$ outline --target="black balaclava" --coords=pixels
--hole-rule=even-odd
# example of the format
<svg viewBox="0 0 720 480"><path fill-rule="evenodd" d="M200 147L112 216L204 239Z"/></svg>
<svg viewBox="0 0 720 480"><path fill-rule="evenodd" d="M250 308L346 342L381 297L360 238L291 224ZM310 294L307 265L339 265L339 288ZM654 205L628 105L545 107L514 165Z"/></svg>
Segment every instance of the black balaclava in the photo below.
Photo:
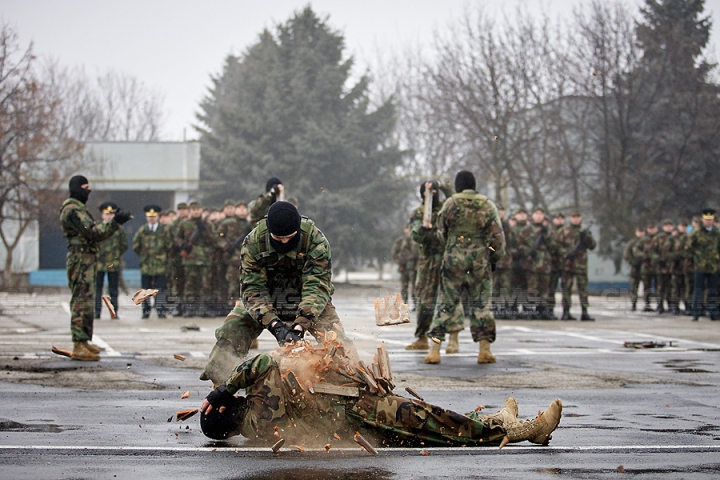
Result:
<svg viewBox="0 0 720 480"><path fill-rule="evenodd" d="M277 185L282 184L282 181L278 178L276 177L272 177L267 181L266 186L266 192L269 192L273 187Z"/></svg>
<svg viewBox="0 0 720 480"><path fill-rule="evenodd" d="M433 210L437 209L439 205L439 189L437 180L426 180L421 183L420 188L420 196L423 203L425 199L424 195L425 191L425 183L429 181L432 185L435 192L433 195L432 206Z"/></svg>
<svg viewBox="0 0 720 480"><path fill-rule="evenodd" d="M462 170L456 174L454 185L457 193L461 192L468 189L475 190L476 186L476 180L474 176L470 171Z"/></svg>
<svg viewBox="0 0 720 480"><path fill-rule="evenodd" d="M80 175L76 175L70 179L69 186L70 197L75 199L83 203L83 204L87 202L91 190L80 188L84 185L89 183L85 176Z"/></svg>
<svg viewBox="0 0 720 480"><path fill-rule="evenodd" d="M245 397L236 397L236 401L222 413L219 413L218 409L214 408L209 414L202 413L200 420L201 427L203 434L209 438L216 440L222 440L237 435L240 431L241 419L244 415L247 409L247 402Z"/></svg>
<svg viewBox="0 0 720 480"><path fill-rule="evenodd" d="M277 236L285 236L290 235L295 232L299 233L286 243L279 242L270 237L270 243L277 252L282 253L286 253L292 250L298 245L300 238L301 217L295 206L288 202L284 201L277 201L270 208L267 215L267 224L269 232Z"/></svg>

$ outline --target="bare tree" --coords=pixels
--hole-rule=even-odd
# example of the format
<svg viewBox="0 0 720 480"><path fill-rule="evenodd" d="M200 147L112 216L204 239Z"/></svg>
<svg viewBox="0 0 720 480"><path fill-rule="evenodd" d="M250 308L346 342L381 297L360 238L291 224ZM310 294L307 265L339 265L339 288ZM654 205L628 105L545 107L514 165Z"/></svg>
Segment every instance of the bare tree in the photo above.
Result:
<svg viewBox="0 0 720 480"><path fill-rule="evenodd" d="M0 179L0 238L6 254L3 272L3 286L12 286L13 253L26 230L36 218L46 192L57 189L66 179L69 172L75 169L80 159L82 144L59 133L56 120L58 101L49 93L48 88L37 80L33 72L34 57L31 44L25 51L19 47L17 33L4 23L0 31Z"/></svg>

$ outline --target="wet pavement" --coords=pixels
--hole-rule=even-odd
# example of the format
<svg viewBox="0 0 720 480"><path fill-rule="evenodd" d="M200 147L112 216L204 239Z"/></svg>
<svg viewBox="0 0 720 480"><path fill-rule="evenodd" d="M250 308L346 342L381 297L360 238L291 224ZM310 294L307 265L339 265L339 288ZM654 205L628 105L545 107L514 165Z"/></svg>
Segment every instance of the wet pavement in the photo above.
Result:
<svg viewBox="0 0 720 480"><path fill-rule="evenodd" d="M173 418L177 410L197 407L211 388L197 377L214 342L213 331L223 319L179 318L140 320L140 311L125 297L121 303L119 321L97 320L95 340L106 348L101 362L74 362L50 353L51 345L70 349L66 292L0 295L0 422L0 478L269 478L278 479L493 478L614 478L623 473L638 478L718 478L720 467L720 322L691 322L688 317L627 312L626 300L617 296L591 297L596 322L498 320L498 338L492 348L498 363L480 366L474 361L478 351L467 330L460 334L460 354L444 355L440 366L424 365L424 352L405 351L404 345L411 342L414 325L375 327L372 300L393 290L392 283L361 287L338 286L334 301L348 334L367 358L383 340L390 355L398 394L408 385L428 401L463 413L483 404L489 410L500 408L508 395L517 398L521 417L530 418L556 398L563 399L563 418L548 447L522 443L503 448L409 449L380 449L378 457L372 457L357 448L299 452L287 447L277 456L267 448L248 447L238 436L225 442L211 442L200 433L198 415L180 423ZM624 341L665 343L661 348L633 349L623 347ZM260 337L261 351L268 351L276 345L267 331ZM184 363L173 358L175 352L186 356ZM181 399L181 393L190 390L190 399ZM182 329L194 325L200 330Z"/></svg>

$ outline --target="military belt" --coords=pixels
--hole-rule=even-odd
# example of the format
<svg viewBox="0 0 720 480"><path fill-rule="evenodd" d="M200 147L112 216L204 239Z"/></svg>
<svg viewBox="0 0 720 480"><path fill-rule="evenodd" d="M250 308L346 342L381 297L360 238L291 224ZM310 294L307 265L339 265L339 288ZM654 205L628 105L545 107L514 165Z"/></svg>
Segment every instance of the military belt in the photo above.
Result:
<svg viewBox="0 0 720 480"><path fill-rule="evenodd" d="M74 253L97 253L97 249L94 248L86 245L69 245L68 247L68 251Z"/></svg>
<svg viewBox="0 0 720 480"><path fill-rule="evenodd" d="M460 244L464 245L475 244L484 244L484 236L472 235L452 235L448 237L448 245Z"/></svg>

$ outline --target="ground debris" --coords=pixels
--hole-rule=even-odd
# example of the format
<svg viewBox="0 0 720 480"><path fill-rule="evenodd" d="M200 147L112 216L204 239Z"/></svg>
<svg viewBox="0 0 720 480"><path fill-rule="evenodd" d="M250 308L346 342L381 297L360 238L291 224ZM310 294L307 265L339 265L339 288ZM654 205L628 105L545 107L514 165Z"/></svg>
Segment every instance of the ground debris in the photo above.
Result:
<svg viewBox="0 0 720 480"><path fill-rule="evenodd" d="M285 439L282 439L282 438L276 442L272 447L272 449L273 453L277 454L282 446L284 445L285 441Z"/></svg>
<svg viewBox="0 0 720 480"><path fill-rule="evenodd" d="M72 358L72 354L70 351L53 346L52 345L51 350L55 354L67 357Z"/></svg>
<svg viewBox="0 0 720 480"><path fill-rule="evenodd" d="M191 392L189 390L184 392L183 392L181 396L181 399L185 399L190 397L191 396Z"/></svg>
<svg viewBox="0 0 720 480"><path fill-rule="evenodd" d="M406 385L405 389L409 394L417 398L418 400L423 401L424 401L424 398L422 397L410 387Z"/></svg>
<svg viewBox="0 0 720 480"><path fill-rule="evenodd" d="M186 359L186 357L180 354L173 354L174 358L181 361L185 361Z"/></svg>
<svg viewBox="0 0 720 480"><path fill-rule="evenodd" d="M199 409L195 408L193 409L189 409L181 410L176 412L176 417L177 421L183 421L197 414L198 410Z"/></svg>
<svg viewBox="0 0 720 480"><path fill-rule="evenodd" d="M196 325L192 324L190 325L186 325L181 327L181 330L184 331L200 331L200 327Z"/></svg>
<svg viewBox="0 0 720 480"><path fill-rule="evenodd" d="M627 341L622 345L626 348L644 349L649 348L663 348L667 346L674 348L673 341L664 342L646 341L637 341L633 342L631 341Z"/></svg>
<svg viewBox="0 0 720 480"><path fill-rule="evenodd" d="M357 443L369 453L373 455L377 455L377 450L357 431L352 439Z"/></svg>

